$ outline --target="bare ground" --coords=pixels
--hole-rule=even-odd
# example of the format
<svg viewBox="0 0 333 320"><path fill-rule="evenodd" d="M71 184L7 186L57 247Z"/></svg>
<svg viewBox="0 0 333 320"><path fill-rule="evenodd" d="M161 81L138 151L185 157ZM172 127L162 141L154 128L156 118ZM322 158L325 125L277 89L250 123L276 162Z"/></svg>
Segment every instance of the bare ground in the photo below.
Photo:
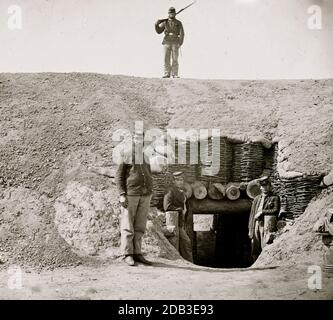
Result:
<svg viewBox="0 0 333 320"><path fill-rule="evenodd" d="M9 276L6 270L0 271L0 298L5 299L113 299L117 300L126 299L152 300L157 299L198 299L209 300L234 299L333 299L333 279L323 275L321 289L309 289L308 284L309 275L307 266L296 265L291 268L243 269L214 269L195 266L179 261L173 262L163 259L155 259L155 266L149 266L138 265L134 267L125 266L121 263L102 263L97 267L80 266L75 268L62 268L51 271L43 271L39 272L29 269L23 269L21 289L9 289L7 284Z"/></svg>

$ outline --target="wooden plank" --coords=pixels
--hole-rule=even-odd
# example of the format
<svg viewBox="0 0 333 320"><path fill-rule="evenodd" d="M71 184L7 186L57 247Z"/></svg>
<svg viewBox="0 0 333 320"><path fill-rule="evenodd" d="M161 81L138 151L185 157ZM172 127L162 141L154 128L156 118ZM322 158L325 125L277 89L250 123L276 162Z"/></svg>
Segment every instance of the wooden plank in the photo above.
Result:
<svg viewBox="0 0 333 320"><path fill-rule="evenodd" d="M248 199L240 199L233 201L227 199L217 200L213 200L209 199L199 200L193 198L189 200L189 205L193 214L212 214L216 213L221 214L249 213L251 209L252 202Z"/></svg>

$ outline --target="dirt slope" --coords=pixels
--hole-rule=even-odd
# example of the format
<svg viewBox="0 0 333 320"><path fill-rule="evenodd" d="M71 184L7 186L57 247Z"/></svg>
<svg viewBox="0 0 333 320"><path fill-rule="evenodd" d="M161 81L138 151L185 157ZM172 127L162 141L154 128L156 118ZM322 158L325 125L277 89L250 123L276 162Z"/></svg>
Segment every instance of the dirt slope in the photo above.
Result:
<svg viewBox="0 0 333 320"><path fill-rule="evenodd" d="M328 251L329 247L322 242L322 235L317 234L313 231L313 227L320 217L324 217L328 212L329 208L333 209L333 188L331 187L323 192L310 203L304 213L298 218L294 222L293 226L288 226L281 230L282 234L271 244L264 248L262 253L254 265L259 267L271 265L277 265L314 264L323 266L324 262L324 254Z"/></svg>

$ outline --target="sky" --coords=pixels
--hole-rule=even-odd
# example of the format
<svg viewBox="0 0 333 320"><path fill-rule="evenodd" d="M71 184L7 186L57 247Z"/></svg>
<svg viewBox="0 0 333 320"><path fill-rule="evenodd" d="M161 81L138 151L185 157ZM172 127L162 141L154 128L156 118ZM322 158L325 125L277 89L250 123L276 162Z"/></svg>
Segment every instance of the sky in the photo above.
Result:
<svg viewBox="0 0 333 320"><path fill-rule="evenodd" d="M166 17L169 6L174 6L178 11L193 0L0 0L0 72L92 72L112 74L121 74L144 77L160 77L163 73L163 58L162 35L158 35L154 29L154 24L157 19ZM197 0L197 3L176 17L184 23L185 39L179 60L181 77L188 78L215 79L280 79L333 78L333 0ZM22 8L22 28L13 30L8 28L8 7L15 4ZM307 12L311 5L319 5L322 13L322 29L309 29L308 21L312 14Z"/></svg>

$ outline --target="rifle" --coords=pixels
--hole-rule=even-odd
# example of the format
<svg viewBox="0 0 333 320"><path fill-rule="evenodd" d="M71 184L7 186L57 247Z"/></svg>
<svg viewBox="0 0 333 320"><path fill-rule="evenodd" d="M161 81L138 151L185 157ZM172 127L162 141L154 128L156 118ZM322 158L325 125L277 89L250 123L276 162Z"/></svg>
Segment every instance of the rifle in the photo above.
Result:
<svg viewBox="0 0 333 320"><path fill-rule="evenodd" d="M194 1L185 7L180 10L176 13L176 16L181 13L181 12L185 10L196 3L196 0ZM168 20L168 18L159 20L160 21L160 23L164 22Z"/></svg>

